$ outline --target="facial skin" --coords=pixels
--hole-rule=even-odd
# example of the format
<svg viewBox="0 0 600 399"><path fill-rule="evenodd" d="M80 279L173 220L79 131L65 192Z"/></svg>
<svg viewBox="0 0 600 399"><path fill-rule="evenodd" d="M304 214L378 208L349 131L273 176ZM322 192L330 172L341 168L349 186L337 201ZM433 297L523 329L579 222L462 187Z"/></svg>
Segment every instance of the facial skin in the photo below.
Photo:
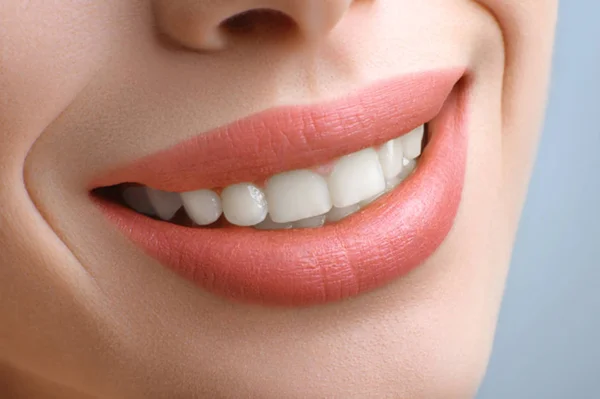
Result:
<svg viewBox="0 0 600 399"><path fill-rule="evenodd" d="M526 190L543 114L557 5L555 1L459 0L268 0L107 0L95 2L11 0L0 6L0 339L0 391L11 397L192 398L467 398L474 395L487 363L514 237ZM415 72L466 66L471 77L467 174L460 211L450 234L436 253L414 272L378 290L340 303L297 309L234 304L207 293L175 275L135 247L108 222L88 198L87 185L93 176L110 168L172 146L197 134L274 106L318 102L348 93L378 80ZM218 25L230 16L259 7L268 7L285 13L295 25L267 15L261 24L276 28L239 32L232 36L218 34Z"/></svg>

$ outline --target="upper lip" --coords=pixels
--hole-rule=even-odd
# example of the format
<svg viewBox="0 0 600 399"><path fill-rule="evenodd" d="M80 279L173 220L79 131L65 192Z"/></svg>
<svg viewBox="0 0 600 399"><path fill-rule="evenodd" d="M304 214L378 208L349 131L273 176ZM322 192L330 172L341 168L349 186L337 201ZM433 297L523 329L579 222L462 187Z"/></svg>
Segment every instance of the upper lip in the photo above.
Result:
<svg viewBox="0 0 600 399"><path fill-rule="evenodd" d="M125 183L136 183L164 191L183 192L206 188L217 188L240 182L257 182L283 171L316 166L361 149L380 144L397 137L429 121L437 115L445 99L464 72L460 67L436 72L433 78L431 73L416 73L399 80L383 81L362 91L330 102L305 106L287 106L268 110L248 117L180 143L173 147L142 158L129 164L103 174L91 182L91 189Z"/></svg>

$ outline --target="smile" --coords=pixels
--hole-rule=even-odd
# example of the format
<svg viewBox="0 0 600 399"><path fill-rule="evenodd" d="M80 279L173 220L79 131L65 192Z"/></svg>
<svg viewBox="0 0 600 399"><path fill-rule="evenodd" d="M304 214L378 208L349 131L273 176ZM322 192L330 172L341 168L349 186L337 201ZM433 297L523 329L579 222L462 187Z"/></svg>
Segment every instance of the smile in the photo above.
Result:
<svg viewBox="0 0 600 399"><path fill-rule="evenodd" d="M329 164L307 169L284 172L268 178L263 184L247 183L238 183L222 189L203 189L182 193L167 192L142 186L119 185L103 191L105 196L119 199L123 204L140 213L186 226L223 226L224 222L239 226L251 226L263 230L272 230L294 228L314 228L339 221L368 206L386 193L394 189L414 171L423 146L425 126L422 125L406 135L389 141L378 148L368 148L343 157Z"/></svg>
<svg viewBox="0 0 600 399"><path fill-rule="evenodd" d="M93 200L127 237L162 264L213 293L234 300L271 305L298 306L318 304L349 298L380 287L409 272L430 257L443 241L452 227L460 203L466 164L466 90L462 70L453 69L417 74L383 82L327 103L271 109L198 136L159 153L153 154L100 176L90 185Z"/></svg>

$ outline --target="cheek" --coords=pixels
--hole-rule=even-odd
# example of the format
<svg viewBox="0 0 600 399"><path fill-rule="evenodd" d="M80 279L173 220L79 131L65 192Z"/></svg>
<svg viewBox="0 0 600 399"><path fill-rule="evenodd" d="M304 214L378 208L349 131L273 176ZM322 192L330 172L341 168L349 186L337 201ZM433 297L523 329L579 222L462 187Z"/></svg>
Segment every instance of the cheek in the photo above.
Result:
<svg viewBox="0 0 600 399"><path fill-rule="evenodd" d="M4 304L0 308L0 357L26 369L35 364L35 371L52 378L63 372L50 364L56 352L51 347L62 348L59 352L68 353L73 341L56 329L57 321L63 325L77 325L78 335L98 334L85 320L83 308L74 298L85 298L84 292L91 288L85 284L85 271L75 257L56 236L33 205L24 187L23 176L24 161L34 143L50 123L57 119L94 74L106 53L105 49L109 31L104 24L114 23L108 12L115 3L108 1L101 5L69 0L46 2L29 2L16 0L3 2L0 8L0 141L0 258L0 301ZM44 344L39 341L39 331L44 331ZM46 185L58 184L49 180Z"/></svg>
<svg viewBox="0 0 600 399"><path fill-rule="evenodd" d="M502 177L503 189L501 195L505 206L504 213L508 219L516 221L511 227L511 232L514 237L527 190L542 123L550 75L550 68L554 39L554 27L556 23L558 6L557 0L550 0L542 2L533 0L521 1L482 0L478 1L493 13L502 29L506 54L502 110Z"/></svg>
<svg viewBox="0 0 600 399"><path fill-rule="evenodd" d="M28 6L29 2L19 1L4 2L0 15L0 43L2 47L2 67L0 71L0 95L7 100L0 102L0 142L9 144L0 147L0 159L12 162L21 162L29 149L41 133L73 100L97 70L108 53L108 43L117 30L112 26L119 23L117 17L125 6L115 7L116 1L107 1L100 5L72 0L62 0L57 2L35 2L35 6Z"/></svg>

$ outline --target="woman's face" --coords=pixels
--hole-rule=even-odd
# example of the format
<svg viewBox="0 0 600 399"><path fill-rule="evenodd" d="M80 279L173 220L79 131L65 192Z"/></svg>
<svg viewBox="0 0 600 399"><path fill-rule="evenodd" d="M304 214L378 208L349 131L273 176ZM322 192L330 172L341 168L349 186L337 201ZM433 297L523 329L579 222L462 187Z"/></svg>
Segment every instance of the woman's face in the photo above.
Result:
<svg viewBox="0 0 600 399"><path fill-rule="evenodd" d="M556 9L556 1L456 0L107 0L94 2L10 0L0 7L0 334L0 362L15 373L99 397L154 398L308 398L465 398L474 394L486 366L517 224L525 194L544 107ZM390 141L426 123L423 156L420 138ZM273 224L263 230L247 227L263 220L268 209ZM201 228L218 217L222 208L228 222ZM201 190L178 203L178 193ZM149 192L153 208L143 209ZM363 200L390 191L369 204ZM312 216L334 211L325 220ZM300 219L312 228L298 229Z"/></svg>

